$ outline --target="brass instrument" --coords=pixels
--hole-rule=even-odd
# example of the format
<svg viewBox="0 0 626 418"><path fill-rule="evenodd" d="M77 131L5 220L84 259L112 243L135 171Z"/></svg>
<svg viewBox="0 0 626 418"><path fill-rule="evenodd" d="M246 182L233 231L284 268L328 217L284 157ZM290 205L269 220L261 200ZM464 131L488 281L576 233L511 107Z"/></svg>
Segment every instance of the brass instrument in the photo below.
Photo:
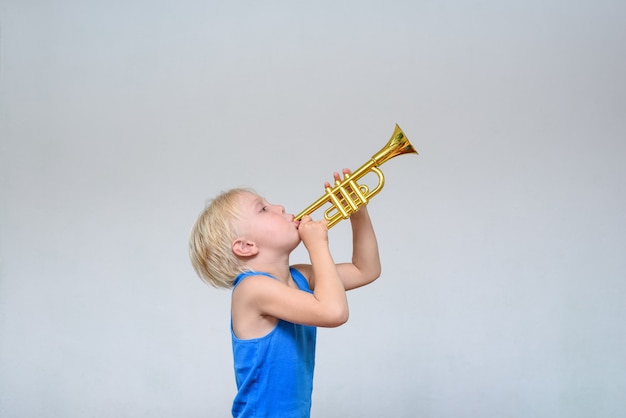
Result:
<svg viewBox="0 0 626 418"><path fill-rule="evenodd" d="M296 220L301 220L304 216L309 215L329 202L332 206L324 212L324 218L328 221L327 228L329 229L341 220L346 219L359 210L361 206L366 205L371 197L377 194L384 187L384 175L378 167L390 159L399 155L411 153L419 154L396 123L395 129L388 143L367 162L353 173L344 175L344 180L336 180L333 187L326 187L325 194L295 217ZM356 183L364 176L373 172L378 176L379 182L371 191L367 185Z"/></svg>

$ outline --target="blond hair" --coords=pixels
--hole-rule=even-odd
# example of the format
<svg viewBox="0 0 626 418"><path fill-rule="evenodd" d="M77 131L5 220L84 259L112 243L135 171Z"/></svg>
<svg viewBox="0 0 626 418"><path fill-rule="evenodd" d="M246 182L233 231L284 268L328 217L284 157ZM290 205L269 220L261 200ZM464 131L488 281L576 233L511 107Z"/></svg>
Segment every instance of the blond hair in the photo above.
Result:
<svg viewBox="0 0 626 418"><path fill-rule="evenodd" d="M235 188L220 194L209 202L198 218L191 230L189 242L189 250L191 262L196 272L201 279L212 286L218 288L231 288L236 277L240 273L247 270L244 264L232 251L232 242L237 238L236 221L240 215L240 195L246 192L255 193L251 190L246 188Z"/></svg>

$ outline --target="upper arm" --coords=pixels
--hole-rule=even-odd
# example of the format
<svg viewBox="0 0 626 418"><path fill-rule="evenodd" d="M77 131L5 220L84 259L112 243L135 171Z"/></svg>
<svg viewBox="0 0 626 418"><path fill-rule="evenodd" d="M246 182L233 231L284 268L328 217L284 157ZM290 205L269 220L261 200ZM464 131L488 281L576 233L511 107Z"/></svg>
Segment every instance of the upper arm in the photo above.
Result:
<svg viewBox="0 0 626 418"><path fill-rule="evenodd" d="M380 271L368 274L359 269L353 263L341 263L336 264L337 270L346 291L354 289L363 286L372 282L378 278L380 274ZM315 278L313 274L313 270L311 265L303 265L305 264L293 266L297 269L307 278L311 289L315 289Z"/></svg>
<svg viewBox="0 0 626 418"><path fill-rule="evenodd" d="M380 273L373 274L369 274L361 270L355 265L351 263L341 263L337 265L337 269L344 285L345 290L351 290L368 284L372 282L378 277Z"/></svg>
<svg viewBox="0 0 626 418"><path fill-rule="evenodd" d="M290 322L306 325L324 327L335 327L344 323L347 319L342 309L322 303L312 294L286 285L272 278L265 276L252 276L241 282L233 293L233 301L240 308L252 310L261 316L270 316Z"/></svg>

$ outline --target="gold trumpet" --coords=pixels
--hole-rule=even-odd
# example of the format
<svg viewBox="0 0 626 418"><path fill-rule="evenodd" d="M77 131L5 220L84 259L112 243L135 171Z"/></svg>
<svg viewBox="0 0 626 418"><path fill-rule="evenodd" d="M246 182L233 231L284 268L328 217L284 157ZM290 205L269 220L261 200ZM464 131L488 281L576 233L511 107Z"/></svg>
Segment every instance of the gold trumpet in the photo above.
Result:
<svg viewBox="0 0 626 418"><path fill-rule="evenodd" d="M304 216L309 215L329 202L332 206L324 212L324 218L328 221L327 228L329 229L340 221L348 218L362 207L368 203L369 199L378 193L384 187L384 175L378 167L390 159L399 155L412 153L419 154L396 123L394 132L387 144L380 150L367 162L353 173L345 175L343 180L336 180L334 187L326 187L325 194L295 217L296 220L301 220ZM356 183L364 176L373 172L378 176L379 182L371 191L367 185Z"/></svg>

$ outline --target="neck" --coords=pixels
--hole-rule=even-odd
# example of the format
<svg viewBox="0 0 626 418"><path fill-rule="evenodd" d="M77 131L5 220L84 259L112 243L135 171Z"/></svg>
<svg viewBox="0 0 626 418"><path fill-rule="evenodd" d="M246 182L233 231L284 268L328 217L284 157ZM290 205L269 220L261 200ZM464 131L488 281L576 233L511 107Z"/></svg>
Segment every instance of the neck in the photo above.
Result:
<svg viewBox="0 0 626 418"><path fill-rule="evenodd" d="M287 283L290 279L291 275L289 269L289 257L279 260L258 260L260 259L251 260L247 265L248 268L254 271L260 272L264 272L270 274L283 283Z"/></svg>

